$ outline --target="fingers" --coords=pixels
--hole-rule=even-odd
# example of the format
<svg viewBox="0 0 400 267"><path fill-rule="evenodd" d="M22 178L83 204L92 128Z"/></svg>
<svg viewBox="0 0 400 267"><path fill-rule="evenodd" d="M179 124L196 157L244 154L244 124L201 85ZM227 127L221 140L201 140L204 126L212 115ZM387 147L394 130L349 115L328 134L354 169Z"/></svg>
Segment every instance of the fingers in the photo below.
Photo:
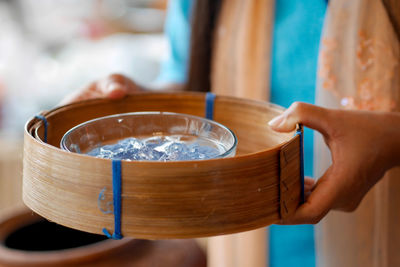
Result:
<svg viewBox="0 0 400 267"><path fill-rule="evenodd" d="M318 181L304 204L299 207L292 216L281 222L281 224L315 224L319 222L328 212L332 208L335 201L339 193L337 185L335 185L330 176L332 175L332 169L330 168ZM306 189L306 184L311 182L306 179L305 182L305 187Z"/></svg>
<svg viewBox="0 0 400 267"><path fill-rule="evenodd" d="M308 197L311 193L312 191L315 187L316 183L314 179L310 178L305 178L304 183L304 192L306 197Z"/></svg>
<svg viewBox="0 0 400 267"><path fill-rule="evenodd" d="M268 123L273 130L281 132L289 132L295 129L297 124L301 123L306 126L310 128L315 129L325 135L330 124L329 117L331 110L330 110L313 105L299 102L295 102L283 113L273 119Z"/></svg>
<svg viewBox="0 0 400 267"><path fill-rule="evenodd" d="M101 80L96 83L95 90L99 91L103 96L108 98L115 99L121 98L125 96L128 92L129 91L128 86L136 87L133 84L129 79L122 75L118 74L113 74Z"/></svg>
<svg viewBox="0 0 400 267"><path fill-rule="evenodd" d="M71 94L66 96L58 105L64 105L80 101L88 99L103 97L102 93L99 92L93 89L97 86L93 82L90 86L83 90L79 90L72 93Z"/></svg>
<svg viewBox="0 0 400 267"><path fill-rule="evenodd" d="M119 74L112 74L98 81L94 82L87 87L81 90L77 91L63 99L63 100L60 104L62 105L84 100L96 98L101 98L118 99L122 98L127 95L144 90L130 79L123 75Z"/></svg>

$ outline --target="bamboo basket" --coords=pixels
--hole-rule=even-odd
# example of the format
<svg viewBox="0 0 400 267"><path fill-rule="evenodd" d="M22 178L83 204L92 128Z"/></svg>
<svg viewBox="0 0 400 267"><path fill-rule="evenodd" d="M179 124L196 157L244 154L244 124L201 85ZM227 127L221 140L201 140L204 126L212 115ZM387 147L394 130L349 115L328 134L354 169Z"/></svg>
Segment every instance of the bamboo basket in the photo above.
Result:
<svg viewBox="0 0 400 267"><path fill-rule="evenodd" d="M188 238L210 236L235 233L254 229L278 222L295 211L302 199L303 178L301 161L302 153L302 133L279 134L270 129L267 122L284 110L279 107L268 103L223 96L217 96L214 105L214 120L228 127L236 134L238 141L237 153L235 157L196 161L164 162L122 161L122 194L121 229L124 236L149 239ZM138 111L165 111L204 116L205 106L205 93L143 93L117 100L98 99L76 103L60 107L42 114L47 120L47 143L43 142L45 133L43 121L33 118L26 124L24 141L23 198L25 204L38 214L50 220L69 227L93 233L101 233L103 228L114 230L114 214L104 214L99 207L98 198L101 191L105 189L104 198L112 202L113 197L111 172L112 161L64 151L59 148L60 140L66 131L80 123L99 117L114 114Z"/></svg>

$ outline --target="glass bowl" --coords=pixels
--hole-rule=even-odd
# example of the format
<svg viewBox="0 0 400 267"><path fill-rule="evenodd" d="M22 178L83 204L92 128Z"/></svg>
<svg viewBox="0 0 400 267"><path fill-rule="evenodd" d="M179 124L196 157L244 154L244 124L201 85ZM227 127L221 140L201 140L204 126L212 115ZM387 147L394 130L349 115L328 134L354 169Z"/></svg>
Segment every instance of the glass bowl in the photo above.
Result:
<svg viewBox="0 0 400 267"><path fill-rule="evenodd" d="M60 145L62 149L72 152L86 154L102 158L129 160L146 160L169 161L196 160L216 158L231 157L235 155L237 142L235 134L228 128L214 121L191 115L166 112L134 112L103 117L88 121L76 126L64 134Z"/></svg>

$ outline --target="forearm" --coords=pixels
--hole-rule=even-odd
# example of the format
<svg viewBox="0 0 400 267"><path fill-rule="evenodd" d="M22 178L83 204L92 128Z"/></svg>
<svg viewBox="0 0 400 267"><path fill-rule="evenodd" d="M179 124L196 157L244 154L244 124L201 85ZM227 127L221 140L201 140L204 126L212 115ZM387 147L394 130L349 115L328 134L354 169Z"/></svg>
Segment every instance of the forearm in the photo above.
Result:
<svg viewBox="0 0 400 267"><path fill-rule="evenodd" d="M389 162L389 169L396 166L400 166L400 113L391 112L393 113L387 113L383 114L384 118L384 123L380 126L385 129L385 133L383 137L383 141L387 152L387 158Z"/></svg>

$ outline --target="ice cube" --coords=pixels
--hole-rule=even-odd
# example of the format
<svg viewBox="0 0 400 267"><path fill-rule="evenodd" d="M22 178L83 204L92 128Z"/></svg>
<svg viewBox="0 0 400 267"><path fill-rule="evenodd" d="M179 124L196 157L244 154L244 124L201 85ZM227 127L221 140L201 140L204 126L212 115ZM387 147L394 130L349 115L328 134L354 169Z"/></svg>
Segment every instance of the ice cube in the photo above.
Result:
<svg viewBox="0 0 400 267"><path fill-rule="evenodd" d="M195 160L213 158L217 157L220 153L218 149L198 142L188 143L184 141L178 136L167 137L161 136L155 136L142 140L134 138L128 138L120 141L112 145L107 145L94 149L86 154L93 156L110 159L133 160L162 161L170 161Z"/></svg>

